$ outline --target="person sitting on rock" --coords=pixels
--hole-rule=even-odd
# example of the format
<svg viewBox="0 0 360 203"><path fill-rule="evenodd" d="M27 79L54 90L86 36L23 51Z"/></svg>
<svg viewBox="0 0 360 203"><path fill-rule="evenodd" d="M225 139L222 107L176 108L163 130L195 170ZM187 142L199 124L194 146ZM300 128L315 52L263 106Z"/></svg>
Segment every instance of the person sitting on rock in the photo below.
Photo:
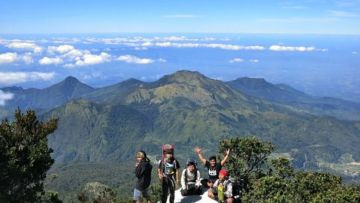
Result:
<svg viewBox="0 0 360 203"><path fill-rule="evenodd" d="M196 163L194 160L190 159L187 161L187 165L186 169L183 170L181 178L181 184L182 190L181 188L181 193L183 196L192 195L200 195L202 191L201 187L200 178L200 173L198 169L197 171Z"/></svg>
<svg viewBox="0 0 360 203"><path fill-rule="evenodd" d="M234 201L232 187L232 183L229 179L229 174L227 170L226 169L222 169L219 173L219 178L213 185L213 187L208 190L208 195L210 198L218 200L221 203L233 203Z"/></svg>

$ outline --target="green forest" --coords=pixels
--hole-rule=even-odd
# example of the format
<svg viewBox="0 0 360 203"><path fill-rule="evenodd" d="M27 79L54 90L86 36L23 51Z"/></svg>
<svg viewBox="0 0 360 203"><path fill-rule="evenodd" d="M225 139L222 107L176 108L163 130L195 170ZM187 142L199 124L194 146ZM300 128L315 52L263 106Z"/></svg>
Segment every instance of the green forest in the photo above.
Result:
<svg viewBox="0 0 360 203"><path fill-rule="evenodd" d="M329 173L295 169L292 165L290 160L283 157L271 156L276 147L270 142L253 137L235 137L228 139L224 139L219 142L218 155L221 156L225 149L231 149L230 159L225 166L230 171L230 175L241 184L241 202L360 202L360 184L344 184L341 177ZM30 110L24 113L17 109L13 120L3 120L0 125L0 198L0 202L62 202L58 192L46 189L45 185L49 178L56 179L56 175L48 172L55 160L51 157L52 149L48 147L48 138L57 129L58 119L52 119L45 121L40 121L34 111ZM87 184L83 186L81 191L77 191L75 195L78 202L131 202L131 196L127 193L102 183L89 179ZM130 191L133 186L131 182L133 175L131 175L132 169L126 170L125 167L130 165L124 164L122 168L113 168L113 173L101 174L105 176L112 174L121 174L129 177L122 180L115 176L110 178L120 181L116 184L125 185ZM151 189L154 201L159 197L159 185L154 177ZM81 167L77 167L77 176L82 174ZM89 168L94 167L90 164L82 167ZM96 165L92 171L96 174Z"/></svg>

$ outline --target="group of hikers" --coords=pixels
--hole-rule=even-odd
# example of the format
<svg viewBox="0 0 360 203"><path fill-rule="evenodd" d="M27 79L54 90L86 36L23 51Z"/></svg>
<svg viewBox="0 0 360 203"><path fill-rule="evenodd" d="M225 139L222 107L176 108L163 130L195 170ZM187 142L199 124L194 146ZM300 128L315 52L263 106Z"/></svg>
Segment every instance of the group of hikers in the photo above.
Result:
<svg viewBox="0 0 360 203"><path fill-rule="evenodd" d="M200 195L204 192L207 191L209 198L216 200L219 202L230 203L234 202L233 189L233 184L229 177L229 173L226 169L222 169L229 157L230 149L226 150L224 157L221 162L217 162L216 156L212 156L207 160L202 153L201 148L197 147L194 150L200 161L205 167L208 173L208 178L202 179L195 160L189 159L186 164L186 168L180 173L180 165L174 156L174 146L166 143L162 148L163 155L158 167L157 172L159 178L162 186L161 203L166 203L168 198L169 198L170 203L174 202L176 187L181 185L181 195L185 196L192 195ZM137 182L134 191L134 201L138 203L142 202L143 197L149 203L151 203L149 192L149 188L151 180L151 176L152 166L144 151L139 151L136 155L136 165L135 174L137 178Z"/></svg>

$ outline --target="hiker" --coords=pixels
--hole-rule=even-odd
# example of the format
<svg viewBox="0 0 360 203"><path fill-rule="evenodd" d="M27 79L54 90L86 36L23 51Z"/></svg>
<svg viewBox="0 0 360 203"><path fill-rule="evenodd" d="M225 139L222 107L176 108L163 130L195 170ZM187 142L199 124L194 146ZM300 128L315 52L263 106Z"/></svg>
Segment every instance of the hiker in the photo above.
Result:
<svg viewBox="0 0 360 203"><path fill-rule="evenodd" d="M187 161L187 165L186 169L183 170L181 178L181 184L182 188L181 191L180 191L183 196L192 195L200 195L202 191L201 188L200 177L200 173L198 169L197 171L196 163L194 160L190 159Z"/></svg>
<svg viewBox="0 0 360 203"><path fill-rule="evenodd" d="M233 191L232 183L229 178L229 174L227 170L225 169L223 169L219 171L219 178L208 191L208 196L213 199L216 199L218 202L223 203L232 203L234 202Z"/></svg>
<svg viewBox="0 0 360 203"><path fill-rule="evenodd" d="M138 180L137 179L136 185L134 191L134 196L133 198L136 203L138 203L142 202L142 198L146 199L147 203L151 203L150 196L148 192L148 189L151 181L151 177L152 165L151 166L150 161L147 157L145 152L144 151L140 151L136 153L136 163L135 174Z"/></svg>
<svg viewBox="0 0 360 203"><path fill-rule="evenodd" d="M173 146L169 144L165 144L167 145L163 145L163 157L161 161L160 162L158 169L158 174L162 187L161 203L166 203L168 195L170 195L170 203L174 203L175 193L175 189L179 184L180 179L179 178L179 170L180 166L178 161L175 159L174 154L174 146Z"/></svg>
<svg viewBox="0 0 360 203"><path fill-rule="evenodd" d="M226 150L225 155L223 159L220 163L217 162L216 157L217 156L212 156L208 159L210 160L206 160L202 153L201 154L202 149L198 147L195 147L194 151L195 151L199 158L202 164L207 168L208 172L209 179L205 179L202 181L202 185L205 187L209 187L209 183L211 182L213 183L218 179L219 173L219 172L222 168L228 159L229 158L230 150L231 149Z"/></svg>

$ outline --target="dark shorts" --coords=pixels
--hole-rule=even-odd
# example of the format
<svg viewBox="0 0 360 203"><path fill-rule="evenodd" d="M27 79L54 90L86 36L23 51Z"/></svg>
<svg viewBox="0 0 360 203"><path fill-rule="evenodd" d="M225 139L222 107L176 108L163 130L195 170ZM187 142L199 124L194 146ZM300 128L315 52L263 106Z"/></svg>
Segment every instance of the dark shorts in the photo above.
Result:
<svg viewBox="0 0 360 203"><path fill-rule="evenodd" d="M133 200L137 201L138 200L142 200L142 198L149 199L150 199L150 196L148 192L148 188L144 190L142 190L142 191L135 188L134 191L134 193Z"/></svg>

